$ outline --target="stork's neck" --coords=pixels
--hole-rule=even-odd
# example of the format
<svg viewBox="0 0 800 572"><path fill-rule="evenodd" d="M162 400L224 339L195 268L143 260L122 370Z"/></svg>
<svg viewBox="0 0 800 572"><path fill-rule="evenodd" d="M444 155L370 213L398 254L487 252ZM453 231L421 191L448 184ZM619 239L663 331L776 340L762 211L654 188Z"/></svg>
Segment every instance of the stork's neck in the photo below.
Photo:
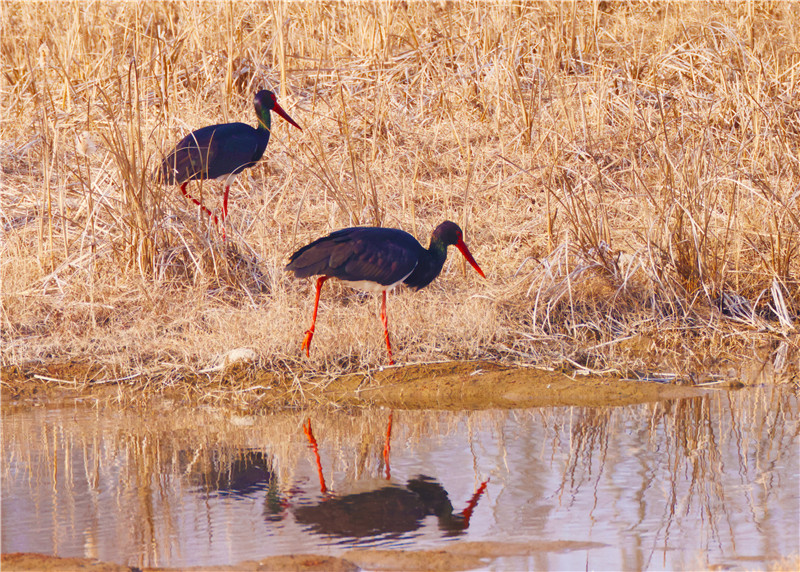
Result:
<svg viewBox="0 0 800 572"><path fill-rule="evenodd" d="M437 268L436 275L440 272L447 257L447 245L440 239L434 236L431 240L428 250L428 252L431 261L434 267Z"/></svg>
<svg viewBox="0 0 800 572"><path fill-rule="evenodd" d="M404 281L409 287L417 289L423 288L429 284L440 274L447 256L447 245L440 240L432 238L429 248L419 257L417 265L412 273Z"/></svg>
<svg viewBox="0 0 800 572"><path fill-rule="evenodd" d="M261 109L257 111L258 123L257 129L262 130L266 130L268 133L271 132L271 112L267 109Z"/></svg>

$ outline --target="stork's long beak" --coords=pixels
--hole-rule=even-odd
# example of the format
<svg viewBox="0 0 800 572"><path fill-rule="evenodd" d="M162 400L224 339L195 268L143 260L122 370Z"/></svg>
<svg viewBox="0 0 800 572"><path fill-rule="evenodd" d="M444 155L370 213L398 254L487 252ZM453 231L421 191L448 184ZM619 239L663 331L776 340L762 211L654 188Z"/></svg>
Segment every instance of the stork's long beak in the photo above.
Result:
<svg viewBox="0 0 800 572"><path fill-rule="evenodd" d="M485 278L485 274L474 259L466 245L460 237L455 245L466 259L475 269L481 276Z"/></svg>
<svg viewBox="0 0 800 572"><path fill-rule="evenodd" d="M284 110L276 101L273 108L273 110L285 120L297 128L303 130Z"/></svg>

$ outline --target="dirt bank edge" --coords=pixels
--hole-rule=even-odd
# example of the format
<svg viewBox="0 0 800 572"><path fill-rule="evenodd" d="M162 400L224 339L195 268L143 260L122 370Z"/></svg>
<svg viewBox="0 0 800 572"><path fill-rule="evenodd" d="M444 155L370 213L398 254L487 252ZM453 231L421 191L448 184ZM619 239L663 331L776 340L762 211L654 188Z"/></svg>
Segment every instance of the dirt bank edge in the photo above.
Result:
<svg viewBox="0 0 800 572"><path fill-rule="evenodd" d="M213 402L218 405L249 409L261 409L326 405L342 407L384 407L400 409L431 409L462 410L556 406L617 406L703 395L703 389L676 384L626 380L613 376L577 375L525 367L510 366L486 361L466 361L416 364L383 368L333 377L317 376L298 381L290 376L250 366L236 366L210 374L190 373L182 376L179 382L164 386L154 379L141 376L122 381L102 380L102 370L97 365L72 361L43 367L8 366L2 368L2 407L31 404L50 406L77 399L126 402L144 401L149 397L167 397L178 400L185 405Z"/></svg>

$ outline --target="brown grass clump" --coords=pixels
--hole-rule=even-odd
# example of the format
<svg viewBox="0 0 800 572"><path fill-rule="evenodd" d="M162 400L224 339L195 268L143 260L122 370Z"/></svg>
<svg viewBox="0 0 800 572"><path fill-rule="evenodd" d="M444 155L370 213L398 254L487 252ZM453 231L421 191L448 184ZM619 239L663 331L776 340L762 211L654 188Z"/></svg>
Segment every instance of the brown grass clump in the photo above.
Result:
<svg viewBox="0 0 800 572"><path fill-rule="evenodd" d="M396 357L405 362L465 358L497 359L537 365L641 373L740 372L742 358L769 363L780 376L796 367L800 222L798 5L791 3L318 3L51 3L3 3L2 189L2 364L13 365L89 357L117 372L160 374L168 383L183 372L207 368L232 348L253 347L261 365L296 377L324 370L332 374L385 363L377 302L336 286L326 288L310 361L299 354L311 308L312 284L290 280L282 268L293 249L336 228L360 224L402 227L426 243L431 230L445 218L459 222L488 281L468 271L456 255L449 260L441 278L423 292L392 295L390 312ZM303 132L278 120L264 159L232 186L227 244L195 206L151 177L163 154L185 134L206 124L255 120L251 95L260 88L272 88ZM209 207L219 209L221 183L208 180L195 190Z"/></svg>

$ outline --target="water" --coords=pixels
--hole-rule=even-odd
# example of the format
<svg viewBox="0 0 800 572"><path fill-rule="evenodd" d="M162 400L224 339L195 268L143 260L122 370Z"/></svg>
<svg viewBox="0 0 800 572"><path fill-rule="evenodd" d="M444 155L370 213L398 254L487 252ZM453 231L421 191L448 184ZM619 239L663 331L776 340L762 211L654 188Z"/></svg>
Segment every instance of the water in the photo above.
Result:
<svg viewBox="0 0 800 572"><path fill-rule="evenodd" d="M614 408L546 408L525 410L464 412L394 411L387 465L383 454L390 411L322 412L240 415L210 408L186 409L167 403L138 410L87 407L7 410L3 415L2 552L38 552L66 557L92 557L127 565L176 567L233 564L274 555L305 553L344 555L351 548L456 549L480 540L486 569L680 569L706 567L752 569L800 553L800 494L798 398L791 390L771 387L709 393L706 397ZM319 465L302 425L310 418L318 449ZM468 519L464 513L472 498L475 505Z"/></svg>

